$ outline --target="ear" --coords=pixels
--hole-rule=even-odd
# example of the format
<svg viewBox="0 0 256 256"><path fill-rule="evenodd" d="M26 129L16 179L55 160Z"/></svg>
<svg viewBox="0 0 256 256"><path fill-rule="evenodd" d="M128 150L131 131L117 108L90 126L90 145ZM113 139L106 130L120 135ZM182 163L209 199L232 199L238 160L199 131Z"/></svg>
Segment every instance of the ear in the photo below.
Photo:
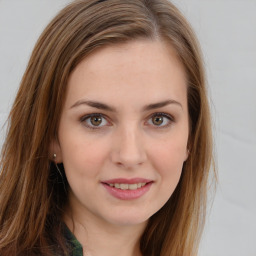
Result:
<svg viewBox="0 0 256 256"><path fill-rule="evenodd" d="M62 153L59 143L57 139L53 139L50 143L49 150L49 156L50 160L56 163L56 164L61 163L62 163Z"/></svg>
<svg viewBox="0 0 256 256"><path fill-rule="evenodd" d="M191 137L189 136L187 143L186 152L185 153L184 162L187 161L187 160L190 155L190 151L191 153L190 149L192 148L191 141Z"/></svg>
<svg viewBox="0 0 256 256"><path fill-rule="evenodd" d="M190 154L190 150L188 149L186 149L184 161L185 162L188 158Z"/></svg>

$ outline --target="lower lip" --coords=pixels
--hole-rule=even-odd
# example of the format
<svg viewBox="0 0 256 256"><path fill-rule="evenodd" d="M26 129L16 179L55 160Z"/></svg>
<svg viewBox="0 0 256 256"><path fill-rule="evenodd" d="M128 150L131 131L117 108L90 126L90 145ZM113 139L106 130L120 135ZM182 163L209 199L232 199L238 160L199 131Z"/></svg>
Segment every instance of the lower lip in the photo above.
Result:
<svg viewBox="0 0 256 256"><path fill-rule="evenodd" d="M148 183L144 186L135 190L131 190L127 189L128 190L117 189L119 188L112 187L104 183L102 183L102 184L110 194L116 198L123 200L131 200L136 199L141 197L148 192L152 184L152 182Z"/></svg>

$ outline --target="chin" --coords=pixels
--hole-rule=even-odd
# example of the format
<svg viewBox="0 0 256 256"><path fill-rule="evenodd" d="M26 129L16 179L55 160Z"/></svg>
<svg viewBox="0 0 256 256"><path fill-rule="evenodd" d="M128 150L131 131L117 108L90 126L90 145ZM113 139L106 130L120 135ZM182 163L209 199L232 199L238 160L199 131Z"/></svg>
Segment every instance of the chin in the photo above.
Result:
<svg viewBox="0 0 256 256"><path fill-rule="evenodd" d="M109 221L111 223L118 226L127 226L142 225L146 225L148 221L148 219L152 216L148 214L130 213L129 215L127 212L123 212L116 215L116 218L112 218L115 216L112 215L112 217Z"/></svg>

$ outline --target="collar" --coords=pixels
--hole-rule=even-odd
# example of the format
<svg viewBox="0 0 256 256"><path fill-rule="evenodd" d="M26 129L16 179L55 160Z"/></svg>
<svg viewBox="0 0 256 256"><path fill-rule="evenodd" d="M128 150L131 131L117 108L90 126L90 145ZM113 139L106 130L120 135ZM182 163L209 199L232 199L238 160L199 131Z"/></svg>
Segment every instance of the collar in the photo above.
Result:
<svg viewBox="0 0 256 256"><path fill-rule="evenodd" d="M71 250L70 256L83 256L83 250L82 246L79 241L78 241L74 235L69 229L65 223L64 224L64 233L65 239L66 239L69 246L70 246Z"/></svg>

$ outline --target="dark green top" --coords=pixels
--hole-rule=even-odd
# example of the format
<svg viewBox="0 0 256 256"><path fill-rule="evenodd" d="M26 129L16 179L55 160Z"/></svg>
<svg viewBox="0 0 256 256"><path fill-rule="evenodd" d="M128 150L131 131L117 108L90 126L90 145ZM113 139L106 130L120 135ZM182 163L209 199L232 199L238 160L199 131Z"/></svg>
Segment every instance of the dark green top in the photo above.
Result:
<svg viewBox="0 0 256 256"><path fill-rule="evenodd" d="M66 225L64 227L65 237L67 240L67 241L71 248L71 251L70 256L83 256L83 250L82 246L73 234L68 228Z"/></svg>

